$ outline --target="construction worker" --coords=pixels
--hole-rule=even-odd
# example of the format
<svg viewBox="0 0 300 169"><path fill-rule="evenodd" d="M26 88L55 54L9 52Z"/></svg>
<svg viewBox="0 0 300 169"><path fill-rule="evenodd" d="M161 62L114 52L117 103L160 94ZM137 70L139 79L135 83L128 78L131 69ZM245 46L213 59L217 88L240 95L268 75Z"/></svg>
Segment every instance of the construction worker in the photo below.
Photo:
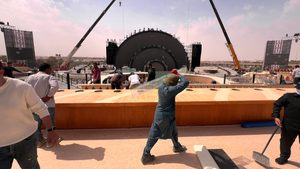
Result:
<svg viewBox="0 0 300 169"><path fill-rule="evenodd" d="M40 167L37 158L37 153L36 140L34 134L37 128L37 123L32 116L32 111L36 112L40 117L45 125L46 130L48 131L47 136L47 142L49 147L58 145L59 141L59 136L56 134L55 129L51 124L51 119L47 107L39 97L30 85L20 80L8 77L4 77L4 68L0 60L0 105L1 109L0 114L1 118L0 119L0 169L11 169L14 159L18 162L20 168L27 169L40 169Z"/></svg>
<svg viewBox="0 0 300 169"><path fill-rule="evenodd" d="M300 80L298 80L295 85L296 87L296 92L294 93L287 93L282 96L277 100L275 101L272 115L277 126L281 127L280 151L280 157L279 157L275 159L276 163L282 165L288 162L288 158L290 157L291 153L291 147L296 138L296 137L300 135ZM284 113L282 123L280 117L280 112L282 107L284 107Z"/></svg>
<svg viewBox="0 0 300 169"><path fill-rule="evenodd" d="M14 67L13 67L11 62L7 62L7 66L5 67L4 68L4 76L12 78L14 78L13 72L15 71L16 72L22 73L22 72Z"/></svg>
<svg viewBox="0 0 300 169"><path fill-rule="evenodd" d="M176 125L175 103L175 99L176 95L183 91L188 85L189 81L185 77L181 75L174 69L171 74L167 75L163 82L163 84L159 86L158 91L158 95L159 99L158 103L156 107L155 116L152 124L147 142L145 147L143 153L141 160L144 165L155 160L155 156L150 154L151 149L155 145L159 138L162 139L172 139L173 145L173 151L177 153L178 152L183 152L187 150L187 148L179 143L178 139L178 135Z"/></svg>

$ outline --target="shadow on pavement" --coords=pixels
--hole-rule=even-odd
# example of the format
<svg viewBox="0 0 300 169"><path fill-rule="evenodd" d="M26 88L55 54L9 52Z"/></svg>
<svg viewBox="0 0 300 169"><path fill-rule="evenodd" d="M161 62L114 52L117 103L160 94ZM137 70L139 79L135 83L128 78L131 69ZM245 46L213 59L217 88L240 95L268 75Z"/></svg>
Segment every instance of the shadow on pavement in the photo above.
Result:
<svg viewBox="0 0 300 169"><path fill-rule="evenodd" d="M56 157L56 159L63 160L85 160L94 159L98 161L99 161L103 160L104 156L105 149L101 147L93 148L91 148L87 146L74 143L73 144L65 145L60 145L56 147L49 149L49 151L53 151L55 153Z"/></svg>
<svg viewBox="0 0 300 169"><path fill-rule="evenodd" d="M180 153L178 154L173 154L160 156L156 156L156 160L155 160L154 164L167 163L178 163L183 164L190 167L197 169L201 169L199 160L198 159L196 154L188 153Z"/></svg>

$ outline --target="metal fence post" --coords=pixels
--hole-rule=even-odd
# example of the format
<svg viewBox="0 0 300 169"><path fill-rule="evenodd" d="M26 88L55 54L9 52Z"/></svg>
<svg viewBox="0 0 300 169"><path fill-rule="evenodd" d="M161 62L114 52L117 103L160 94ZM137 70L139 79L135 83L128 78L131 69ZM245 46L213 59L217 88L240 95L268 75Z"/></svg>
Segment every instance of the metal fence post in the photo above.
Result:
<svg viewBox="0 0 300 169"><path fill-rule="evenodd" d="M85 77L86 85L88 82L88 76L86 72Z"/></svg>
<svg viewBox="0 0 300 169"><path fill-rule="evenodd" d="M226 84L226 74L224 74L224 77L223 84Z"/></svg>
<svg viewBox="0 0 300 169"><path fill-rule="evenodd" d="M67 76L67 88L70 89L70 76L68 71Z"/></svg>
<svg viewBox="0 0 300 169"><path fill-rule="evenodd" d="M283 79L283 75L281 75L280 78L279 84L282 84Z"/></svg>
<svg viewBox="0 0 300 169"><path fill-rule="evenodd" d="M255 74L253 74L252 82L254 85L255 81Z"/></svg>

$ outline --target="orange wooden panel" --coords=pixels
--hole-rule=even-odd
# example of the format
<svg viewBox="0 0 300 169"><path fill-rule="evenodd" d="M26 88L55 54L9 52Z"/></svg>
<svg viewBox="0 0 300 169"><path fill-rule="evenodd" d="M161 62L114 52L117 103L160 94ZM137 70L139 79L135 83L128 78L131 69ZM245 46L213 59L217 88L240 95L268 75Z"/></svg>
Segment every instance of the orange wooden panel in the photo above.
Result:
<svg viewBox="0 0 300 169"><path fill-rule="evenodd" d="M141 93L136 90L123 90L117 93L112 90L104 90L101 92L95 92L95 90L85 90L82 92L75 92L75 90L67 90L57 93L56 97L56 119L58 128L113 128L150 127L157 102L157 90L153 89ZM262 88L258 90L251 88L238 88L234 90L230 88L220 88L213 90L207 88L193 89L193 91L183 91L176 97L177 121L177 125L212 125L239 124L243 122L272 120L271 115L273 102L283 94L287 92L291 92L295 90L286 88L280 90L273 88Z"/></svg>

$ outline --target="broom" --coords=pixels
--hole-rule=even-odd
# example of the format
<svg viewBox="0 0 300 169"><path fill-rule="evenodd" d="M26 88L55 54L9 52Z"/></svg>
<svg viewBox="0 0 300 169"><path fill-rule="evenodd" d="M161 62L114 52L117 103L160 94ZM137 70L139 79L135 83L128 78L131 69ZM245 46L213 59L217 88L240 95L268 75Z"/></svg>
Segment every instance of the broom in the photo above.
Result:
<svg viewBox="0 0 300 169"><path fill-rule="evenodd" d="M253 152L252 158L257 162L262 165L266 167L270 167L270 161L268 157L264 155L263 155L271 141L273 137L279 128L279 126L277 126L275 130L272 134L265 147L263 151L261 152L263 153L261 153L254 151Z"/></svg>

